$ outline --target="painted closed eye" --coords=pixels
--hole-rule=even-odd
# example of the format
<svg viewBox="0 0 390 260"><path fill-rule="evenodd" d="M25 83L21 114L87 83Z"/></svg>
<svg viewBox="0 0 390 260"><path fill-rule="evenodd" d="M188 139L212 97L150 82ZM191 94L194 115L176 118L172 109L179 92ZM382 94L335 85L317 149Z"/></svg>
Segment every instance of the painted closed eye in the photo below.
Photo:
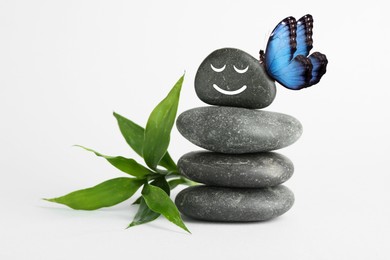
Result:
<svg viewBox="0 0 390 260"><path fill-rule="evenodd" d="M233 64L234 70L238 73L242 74L246 72L247 72L247 71L249 67L248 65L247 67L243 69L239 69L235 66Z"/></svg>
<svg viewBox="0 0 390 260"><path fill-rule="evenodd" d="M218 68L214 67L211 63L210 65L213 71L214 70L216 72L222 72L226 67L226 63L222 68Z"/></svg>

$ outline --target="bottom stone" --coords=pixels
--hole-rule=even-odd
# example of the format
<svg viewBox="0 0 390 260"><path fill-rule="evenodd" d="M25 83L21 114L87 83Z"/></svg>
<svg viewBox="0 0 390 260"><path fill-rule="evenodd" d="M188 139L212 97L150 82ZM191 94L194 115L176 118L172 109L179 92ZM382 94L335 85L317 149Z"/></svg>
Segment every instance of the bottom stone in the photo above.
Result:
<svg viewBox="0 0 390 260"><path fill-rule="evenodd" d="M292 206L294 202L294 194L286 187L282 185L266 188L256 189L234 188L217 187L213 186L200 185L184 189L176 196L175 203L181 213L191 218L208 221L233 222L241 222L262 221L270 219L281 215L288 211Z"/></svg>

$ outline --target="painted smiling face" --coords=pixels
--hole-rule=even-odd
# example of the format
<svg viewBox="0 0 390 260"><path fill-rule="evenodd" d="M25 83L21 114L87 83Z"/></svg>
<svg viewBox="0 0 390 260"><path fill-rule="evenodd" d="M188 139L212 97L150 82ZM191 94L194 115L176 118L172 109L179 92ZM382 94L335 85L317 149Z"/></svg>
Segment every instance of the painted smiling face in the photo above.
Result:
<svg viewBox="0 0 390 260"><path fill-rule="evenodd" d="M212 52L200 65L195 78L195 89L199 98L206 103L211 105L240 107L257 109L266 107L271 104L274 99L276 94L276 90L274 81L268 77L262 65L253 57L245 52L238 49L230 48L224 48Z"/></svg>

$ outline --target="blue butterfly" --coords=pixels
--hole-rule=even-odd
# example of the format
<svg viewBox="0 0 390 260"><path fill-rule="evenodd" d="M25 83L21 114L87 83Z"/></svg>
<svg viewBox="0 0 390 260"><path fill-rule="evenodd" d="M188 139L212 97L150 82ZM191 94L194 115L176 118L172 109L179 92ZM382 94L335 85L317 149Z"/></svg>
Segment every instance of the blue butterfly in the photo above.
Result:
<svg viewBox="0 0 390 260"><path fill-rule="evenodd" d="M318 52L315 52L308 56L313 46L312 32L313 28L313 18L309 13L296 21L295 17L288 17L281 21L275 28L271 34L268 41L265 53L262 49L260 52L260 60L265 66L267 73L275 80L286 88L294 90L299 90L317 84L325 73L328 61L325 55Z"/></svg>

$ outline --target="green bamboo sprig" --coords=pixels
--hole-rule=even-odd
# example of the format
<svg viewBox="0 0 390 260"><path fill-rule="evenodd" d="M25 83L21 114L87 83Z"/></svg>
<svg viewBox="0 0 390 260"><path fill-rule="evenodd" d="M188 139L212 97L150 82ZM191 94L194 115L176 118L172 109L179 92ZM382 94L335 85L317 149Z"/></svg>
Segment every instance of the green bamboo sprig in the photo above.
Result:
<svg viewBox="0 0 390 260"><path fill-rule="evenodd" d="M86 189L75 191L60 197L45 200L66 205L73 209L80 210L95 210L100 208L113 206L130 198L141 188L141 196L134 201L132 205L138 205L138 210L133 220L128 227L144 224L156 219L161 215L184 230L190 232L183 222L177 208L170 197L170 191L180 185L194 185L195 183L187 179L178 172L177 166L167 151L170 140L170 133L175 122L184 75L176 83L168 94L154 109L148 119L145 129L132 121L114 112L114 116L118 122L119 128L128 145L139 155L143 158L147 168L133 159L120 156L107 156L88 148L76 145L86 150L93 153L97 156L105 159L112 165L123 172L131 176L115 178Z"/></svg>

